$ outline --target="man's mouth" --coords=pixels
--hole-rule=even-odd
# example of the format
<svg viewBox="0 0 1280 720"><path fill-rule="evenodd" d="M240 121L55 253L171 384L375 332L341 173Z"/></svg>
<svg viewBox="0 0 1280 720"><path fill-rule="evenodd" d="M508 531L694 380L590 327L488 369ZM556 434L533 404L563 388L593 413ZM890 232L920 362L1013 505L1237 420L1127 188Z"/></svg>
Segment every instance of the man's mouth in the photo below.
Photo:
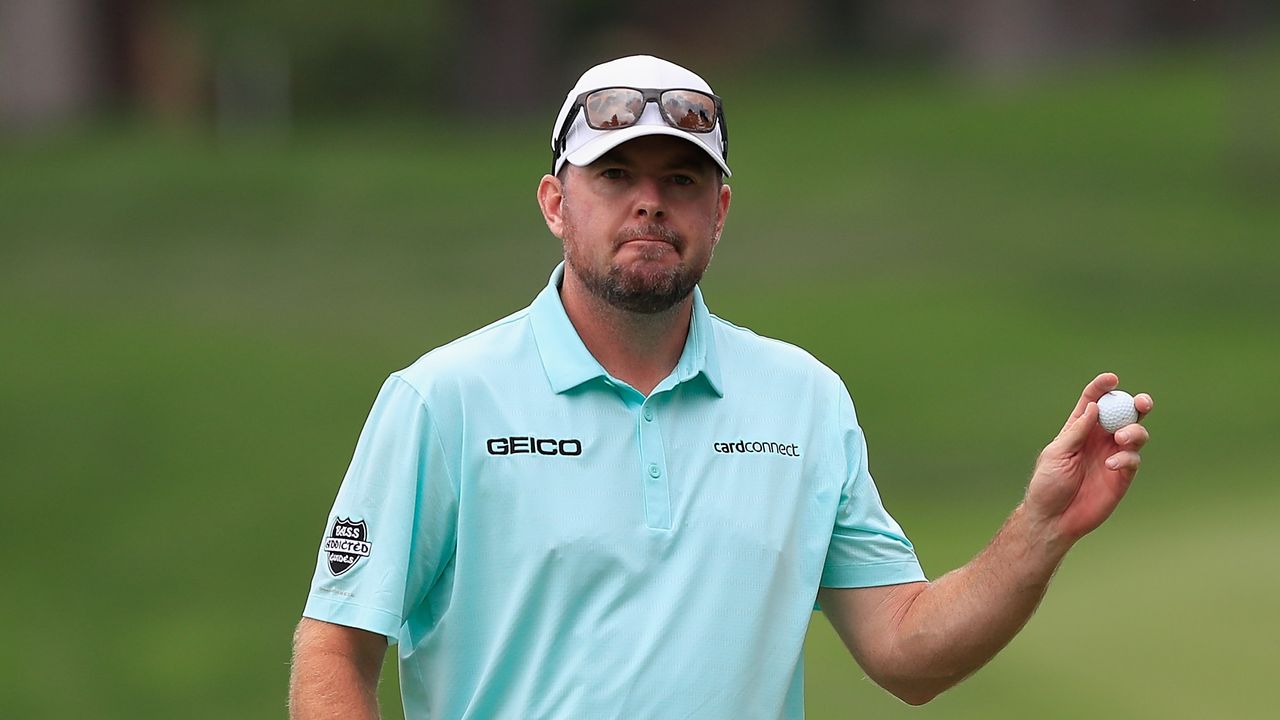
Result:
<svg viewBox="0 0 1280 720"><path fill-rule="evenodd" d="M655 247L659 245L664 245L673 249L679 249L679 237L675 232L659 227L647 227L637 228L619 233L619 239L618 248L634 243L641 247Z"/></svg>

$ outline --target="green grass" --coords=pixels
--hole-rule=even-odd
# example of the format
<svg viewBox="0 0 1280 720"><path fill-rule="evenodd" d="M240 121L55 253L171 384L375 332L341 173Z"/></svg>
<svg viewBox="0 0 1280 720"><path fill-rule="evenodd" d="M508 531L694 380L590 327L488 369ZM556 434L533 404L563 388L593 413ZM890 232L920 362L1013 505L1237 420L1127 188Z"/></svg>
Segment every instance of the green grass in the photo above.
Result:
<svg viewBox="0 0 1280 720"><path fill-rule="evenodd" d="M1210 54L1096 69L998 93L921 79L897 82L817 71L835 131L797 131L790 109L816 97L809 88L765 78L724 83L733 118L734 211L704 289L715 313L806 347L847 379L870 441L873 471L889 506L911 535L933 577L974 555L1017 501L1035 456L1095 371L1115 369L1126 387L1157 396L1144 470L1119 515L1069 557L1037 618L991 666L923 710L908 710L866 682L825 622L816 616L806 654L809 717L1261 717L1279 626L1267 600L1278 592L1276 500L1280 341L1273 276L1280 263L1280 209L1266 192L1275 175L1241 173L1232 160L1242 143L1229 69ZM286 145L220 144L199 136L115 130L33 146L0 146L0 417L9 546L0 624L10 652L0 655L0 717L281 717L291 632L303 602L322 522L380 380L421 353L529 302L558 256L532 201L545 158L543 118L497 134L409 124L299 130ZM387 669L383 709L399 717L392 668Z"/></svg>

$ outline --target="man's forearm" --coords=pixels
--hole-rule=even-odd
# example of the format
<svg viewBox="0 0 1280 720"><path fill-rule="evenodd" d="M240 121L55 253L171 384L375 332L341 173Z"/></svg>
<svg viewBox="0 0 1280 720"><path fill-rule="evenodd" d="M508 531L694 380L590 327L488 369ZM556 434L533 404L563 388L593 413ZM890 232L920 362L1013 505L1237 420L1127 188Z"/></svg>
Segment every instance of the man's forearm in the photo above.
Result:
<svg viewBox="0 0 1280 720"><path fill-rule="evenodd" d="M1047 536L1043 528L1035 527L1024 507L1019 506L984 550L970 562L931 583L898 609L896 656L902 668L910 668L916 682L930 697L948 688L980 668L1012 639L1038 606L1053 575L1068 548L1065 542Z"/></svg>
<svg viewBox="0 0 1280 720"><path fill-rule="evenodd" d="M382 659L378 645L367 640L376 636L355 634L357 638L365 638L366 644L352 643L347 628L338 628L303 618L294 637L294 654L290 681L289 706L291 720L378 720L377 688Z"/></svg>
<svg viewBox="0 0 1280 720"><path fill-rule="evenodd" d="M969 563L935 581L866 588L820 588L819 597L824 611L858 662L875 681L906 702L921 705L981 667L1012 639L1038 606L1057 567L1072 545L1108 519L1122 500L1141 463L1140 451L1150 437L1143 425L1132 423L1112 432L1099 425L1097 399L1116 387L1119 379L1112 373L1101 373L1086 386L1062 429L1039 455L1023 501L984 550ZM1151 396L1141 393L1134 398L1134 408L1143 416L1154 408Z"/></svg>
<svg viewBox="0 0 1280 720"><path fill-rule="evenodd" d="M291 684L289 706L291 720L324 720L341 718L345 720L378 720L379 716L376 693L376 682L369 684L344 657L329 655L313 655L303 662L295 662Z"/></svg>

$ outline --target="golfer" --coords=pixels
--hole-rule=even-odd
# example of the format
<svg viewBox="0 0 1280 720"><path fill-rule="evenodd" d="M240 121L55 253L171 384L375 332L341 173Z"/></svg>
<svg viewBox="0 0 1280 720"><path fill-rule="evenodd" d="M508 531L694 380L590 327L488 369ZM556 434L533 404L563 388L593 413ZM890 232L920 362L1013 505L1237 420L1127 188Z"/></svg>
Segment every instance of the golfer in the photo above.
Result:
<svg viewBox="0 0 1280 720"><path fill-rule="evenodd" d="M729 140L722 103L700 76L662 59L636 55L593 67L570 89L552 131L552 171L539 182L536 196L547 227L563 243L564 258L530 306L428 354L388 378L377 396L324 529L314 578L296 634L290 701L292 718L377 718L376 684L389 643L397 648L405 715L411 719L660 718L727 720L803 718L802 645L817 604L868 677L909 704L925 703L987 662L1027 622L1068 549L1112 514L1135 476L1148 432L1138 423L1109 434L1098 425L1096 399L1117 385L1116 375L1101 374L1087 384L1061 430L1040 455L1024 497L986 549L965 566L929 582L906 535L881 504L853 403L839 377L804 351L712 316L697 285L721 236L731 206ZM1152 410L1146 394L1135 400L1140 413Z"/></svg>

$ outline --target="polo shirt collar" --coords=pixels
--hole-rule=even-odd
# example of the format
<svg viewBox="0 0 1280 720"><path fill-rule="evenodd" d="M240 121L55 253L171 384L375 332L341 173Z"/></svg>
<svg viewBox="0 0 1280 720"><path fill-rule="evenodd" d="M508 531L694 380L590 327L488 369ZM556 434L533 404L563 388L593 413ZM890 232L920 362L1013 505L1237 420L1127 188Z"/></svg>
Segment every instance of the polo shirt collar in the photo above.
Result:
<svg viewBox="0 0 1280 720"><path fill-rule="evenodd" d="M530 308L530 316L535 340L544 369L554 391L561 393L599 377L609 377L607 372L587 349L568 317L559 294L565 264L561 262L552 273L546 286L535 299ZM722 382L711 318L699 288L693 289L693 304L690 330L682 353L673 374L676 381L682 383L701 375L716 394L723 397Z"/></svg>

